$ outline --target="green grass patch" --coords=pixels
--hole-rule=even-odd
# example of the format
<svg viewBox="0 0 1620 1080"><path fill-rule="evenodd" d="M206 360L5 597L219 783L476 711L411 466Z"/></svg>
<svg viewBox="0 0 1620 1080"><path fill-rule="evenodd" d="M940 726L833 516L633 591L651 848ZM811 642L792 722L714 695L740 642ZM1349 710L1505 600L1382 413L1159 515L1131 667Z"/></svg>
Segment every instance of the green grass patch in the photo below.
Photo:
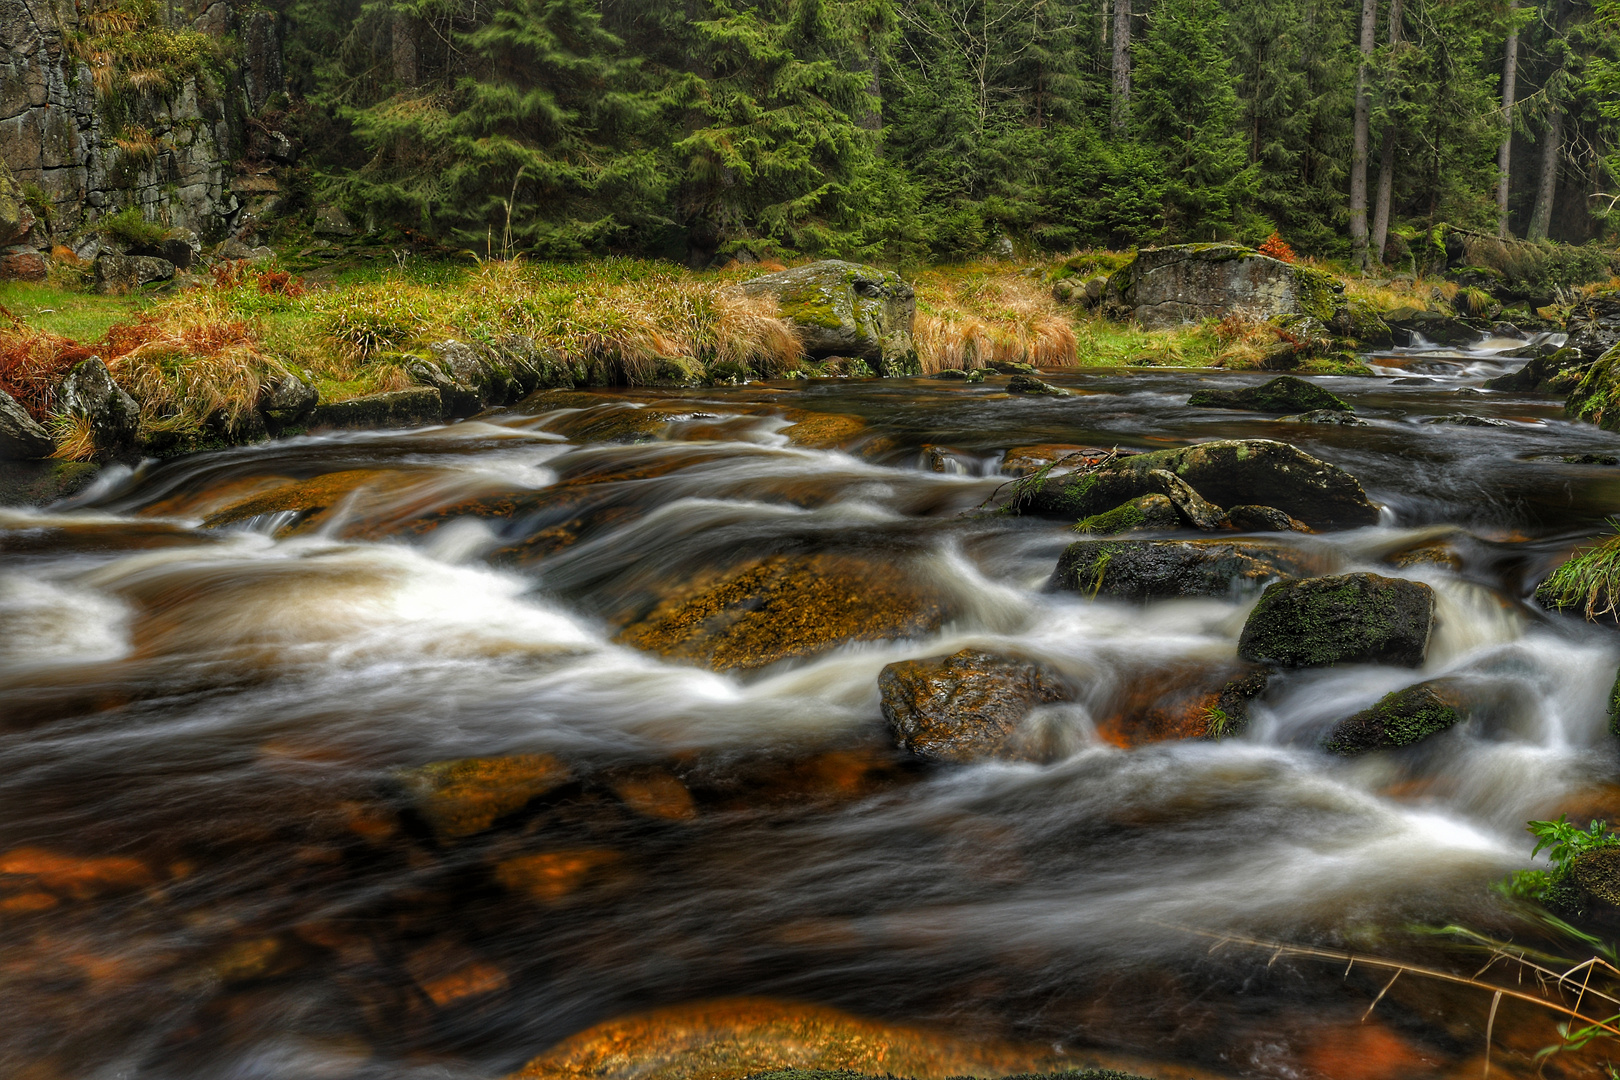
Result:
<svg viewBox="0 0 1620 1080"><path fill-rule="evenodd" d="M152 302L138 297L112 297L65 289L46 284L25 282L0 282L0 304L32 328L83 342L100 341L114 324L131 320Z"/></svg>

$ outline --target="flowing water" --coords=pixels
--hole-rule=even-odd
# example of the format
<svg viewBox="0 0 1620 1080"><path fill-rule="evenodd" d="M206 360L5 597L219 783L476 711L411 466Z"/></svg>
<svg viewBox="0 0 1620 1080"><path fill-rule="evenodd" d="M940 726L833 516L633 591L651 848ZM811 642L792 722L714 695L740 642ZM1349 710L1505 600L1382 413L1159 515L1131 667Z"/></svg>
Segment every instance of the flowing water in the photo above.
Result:
<svg viewBox="0 0 1620 1080"><path fill-rule="evenodd" d="M1172 370L1092 371L1048 376L1076 396L1038 399L929 379L565 396L436 430L308 436L112 472L68 505L0 511L0 1073L38 1078L500 1076L570 1033L635 1010L734 994L794 999L979 1037L1118 1051L1254 1077L1442 1075L1477 1067L1488 1000L1407 982L1393 991L1397 1074L1364 1049L1322 1057L1323 1032L1353 1031L1383 979L1211 944L1199 932L1371 948L1401 927L1463 923L1503 935L1526 932L1489 886L1529 860L1524 821L1610 800L1616 764L1604 711L1620 652L1612 632L1543 613L1527 600L1536 582L1620 504L1620 467L1561 460L1620 453L1620 437L1566 421L1557 401L1478 390L1485 378L1516 367L1508 342L1461 354L1427 350L1376 359L1380 377L1318 379L1355 405L1370 427L1283 424L1252 414L1186 408L1192 389L1260 382L1260 376ZM1437 590L1440 624L1424 671L1356 667L1287 675L1240 738L1138 743L1118 737L1135 703L1229 663L1251 598L1129 605L1042 590L1070 534L1061 522L973 513L999 491L1006 450L1043 442L1147 450L1227 437L1281 437L1352 472L1387 510L1380 527L1294 539L1337 567L1414 576ZM620 644L619 632L677 590L752 560L823 556L943 598L944 623L906 640L868 640L755 669L716 671ZM884 665L972 646L1042 658L1083 692L1032 717L1058 752L1052 762L926 767L889 748L876 683ZM1445 674L1490 690L1488 713L1410 750L1345 761L1316 748L1333 722L1416 679ZM491 829L436 831L413 800L409 771L434 762L504 755L562 764L567 778ZM294 507L201 520L292 482L326 477L317 514ZM842 449L804 449L783 431L808 413L845 417ZM1507 421L1507 427L1424 423L1457 412ZM1392 567L1393 554L1427 546L1445 558ZM500 867L540 868L525 888Z"/></svg>

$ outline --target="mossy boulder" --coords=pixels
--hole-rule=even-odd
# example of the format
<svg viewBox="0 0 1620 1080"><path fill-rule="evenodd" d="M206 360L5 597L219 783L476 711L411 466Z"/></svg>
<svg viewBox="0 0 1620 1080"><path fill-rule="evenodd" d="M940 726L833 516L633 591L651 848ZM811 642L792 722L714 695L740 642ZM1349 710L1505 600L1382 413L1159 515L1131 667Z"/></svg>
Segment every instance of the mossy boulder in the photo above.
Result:
<svg viewBox="0 0 1620 1080"><path fill-rule="evenodd" d="M630 646L719 670L750 670L790 659L809 657L847 642L914 638L935 632L954 612L953 602L939 590L891 563L846 554L780 555L749 562L677 588L620 632L618 640Z"/></svg>
<svg viewBox="0 0 1620 1080"><path fill-rule="evenodd" d="M1256 590L1267 581L1320 572L1324 568L1320 558L1284 544L1262 541L1175 540L1104 540L1075 542L1066 548L1047 586L1050 591L1077 593L1139 602L1193 596L1232 597Z"/></svg>
<svg viewBox="0 0 1620 1080"><path fill-rule="evenodd" d="M311 413L309 425L313 428L368 429L404 428L440 423L443 418L443 407L439 391L432 387L418 387L412 389L369 395L345 401L318 405Z"/></svg>
<svg viewBox="0 0 1620 1080"><path fill-rule="evenodd" d="M1465 699L1456 686L1443 679L1419 684L1389 694L1370 707L1349 717L1338 724L1324 742L1325 748L1334 753L1349 756L1373 751L1407 746L1454 726L1466 717Z"/></svg>
<svg viewBox="0 0 1620 1080"><path fill-rule="evenodd" d="M1064 474L1031 477L1017 487L1009 509L1077 521L1109 510L1144 495L1163 492L1152 473L1160 469L1178 477L1210 502L1220 506L1270 505L1317 529L1373 525L1379 521L1379 509L1367 497L1360 484L1347 473L1288 444L1272 440L1220 440L1175 450L1156 451L1117 459L1097 468Z"/></svg>
<svg viewBox="0 0 1620 1080"><path fill-rule="evenodd" d="M1433 344L1446 345L1460 345L1479 341L1481 332L1449 312L1408 306L1387 312L1383 317L1391 330L1395 345L1405 347L1416 345L1419 337Z"/></svg>
<svg viewBox="0 0 1620 1080"><path fill-rule="evenodd" d="M1230 508L1227 513L1227 523L1234 529L1245 532L1310 532L1309 527L1274 507L1253 505L1243 505Z"/></svg>
<svg viewBox="0 0 1620 1080"><path fill-rule="evenodd" d="M1607 431L1620 431L1620 345L1612 348L1584 370L1579 381L1566 399L1565 412L1571 418L1594 424Z"/></svg>
<svg viewBox="0 0 1620 1080"><path fill-rule="evenodd" d="M1321 667L1344 663L1373 663L1416 668L1423 663L1434 621L1435 598L1431 587L1420 582L1365 573L1282 581L1268 587L1246 622L1239 643L1239 655L1249 661L1287 667Z"/></svg>
<svg viewBox="0 0 1620 1080"><path fill-rule="evenodd" d="M874 267L829 259L756 278L738 287L747 296L775 296L785 317L793 324L811 357L855 357L879 366L884 376L921 374L913 334L916 306L914 289L897 274Z"/></svg>
<svg viewBox="0 0 1620 1080"><path fill-rule="evenodd" d="M1007 385L1007 390L1011 393L1029 395L1061 397L1067 397L1072 396L1070 392L1033 377L1021 374L1012 376Z"/></svg>
<svg viewBox="0 0 1620 1080"><path fill-rule="evenodd" d="M1326 323L1342 305L1343 285L1331 275L1315 269L1274 259L1248 248L1231 244L1191 244L1145 249L1109 278L1105 304L1114 314L1133 318L1146 328L1161 329L1242 313L1264 319L1286 314L1307 314Z"/></svg>
<svg viewBox="0 0 1620 1080"><path fill-rule="evenodd" d="M1035 706L1060 700L1068 696L1063 681L1055 672L1033 661L967 649L950 656L889 664L879 676L882 712L897 745L913 754L938 760L966 762L997 756L1026 756L1018 744L1019 725Z"/></svg>
<svg viewBox="0 0 1620 1080"><path fill-rule="evenodd" d="M1392 330L1376 306L1362 298L1350 297L1345 300L1328 322L1328 329L1338 337L1363 348L1383 348L1393 344Z"/></svg>
<svg viewBox="0 0 1620 1080"><path fill-rule="evenodd" d="M1151 494L1130 501L1109 511L1086 518L1074 525L1073 530L1078 533L1099 536L1110 536L1139 531L1174 530L1182 525L1181 517L1172 501L1163 494Z"/></svg>
<svg viewBox="0 0 1620 1080"><path fill-rule="evenodd" d="M1541 351L1518 370L1484 382L1485 389L1544 394L1560 394L1567 395L1579 385L1587 364L1580 350L1567 347L1554 349L1549 347Z"/></svg>
<svg viewBox="0 0 1620 1080"><path fill-rule="evenodd" d="M91 463L44 460L7 461L0 455L0 506L43 506L75 494L93 481L100 471L100 466Z"/></svg>
<svg viewBox="0 0 1620 1080"><path fill-rule="evenodd" d="M1271 413L1305 413L1318 410L1352 413L1351 406L1330 392L1304 380L1291 376L1280 376L1259 386L1233 390L1205 390L1194 393L1187 403L1191 407L1235 409Z"/></svg>
<svg viewBox="0 0 1620 1080"><path fill-rule="evenodd" d="M1582 892L1590 908L1592 900L1610 909L1620 908L1620 846L1605 846L1583 852L1570 861L1565 876L1568 882Z"/></svg>
<svg viewBox="0 0 1620 1080"><path fill-rule="evenodd" d="M131 454L135 448L139 419L139 408L136 402L114 382L109 371L99 357L91 357L76 364L63 379L58 388L57 405L60 412L83 420L90 427L96 460L104 463Z"/></svg>

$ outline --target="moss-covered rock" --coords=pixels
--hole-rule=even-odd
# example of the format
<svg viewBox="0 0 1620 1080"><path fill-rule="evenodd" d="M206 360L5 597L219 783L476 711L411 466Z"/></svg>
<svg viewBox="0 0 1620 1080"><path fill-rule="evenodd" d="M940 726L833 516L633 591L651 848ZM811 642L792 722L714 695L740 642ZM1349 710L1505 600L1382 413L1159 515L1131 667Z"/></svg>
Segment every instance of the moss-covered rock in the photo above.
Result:
<svg viewBox="0 0 1620 1080"><path fill-rule="evenodd" d="M1566 348L1545 348L1518 370L1484 382L1485 388L1492 390L1547 394L1569 394L1579 383L1587 363L1579 349Z"/></svg>
<svg viewBox="0 0 1620 1080"><path fill-rule="evenodd" d="M762 276L740 286L740 291L749 296L775 296L785 317L793 323L811 357L854 357L882 366L884 375L912 375L920 373L912 332L915 319L915 295L912 287L895 273L833 259Z"/></svg>
<svg viewBox="0 0 1620 1080"><path fill-rule="evenodd" d="M0 506L42 506L73 495L92 482L100 471L100 466L91 463L42 460L9 461L0 459Z"/></svg>
<svg viewBox="0 0 1620 1080"><path fill-rule="evenodd" d="M1584 370L1579 381L1566 399L1565 410L1569 417L1599 426L1603 430L1620 431L1620 345L1604 353L1599 359Z"/></svg>
<svg viewBox="0 0 1620 1080"><path fill-rule="evenodd" d="M1327 322L1342 304L1343 285L1331 275L1315 269L1270 258L1248 248L1231 244L1191 244L1141 250L1130 264L1113 273L1108 282L1104 304L1113 314L1134 318L1148 329L1158 329L1224 317L1238 311L1264 318L1285 314L1303 314Z"/></svg>
<svg viewBox="0 0 1620 1080"><path fill-rule="evenodd" d="M882 711L896 744L911 753L937 760L967 762L995 756L1027 756L1027 748L1018 745L1019 724L1034 706L1064 699L1068 693L1059 675L1037 662L966 649L951 656L889 664L879 676Z"/></svg>
<svg viewBox="0 0 1620 1080"><path fill-rule="evenodd" d="M1351 406L1335 395L1313 384L1292 376L1280 376L1260 386L1233 390L1205 390L1194 393L1187 403L1191 407L1237 409L1261 412L1297 414L1318 411L1353 412Z"/></svg>
<svg viewBox="0 0 1620 1080"><path fill-rule="evenodd" d="M1417 668L1423 663L1433 625L1435 601L1432 589L1424 583L1367 573L1353 574L1279 582L1268 587L1246 622L1239 644L1239 655L1248 661L1288 667L1320 667L1343 663L1374 663Z"/></svg>
<svg viewBox="0 0 1620 1080"><path fill-rule="evenodd" d="M1113 460L1098 468L1059 475L1033 476L1018 486L1008 507L1021 513L1032 513L1078 521L1148 494L1161 493L1161 484L1150 475L1158 469L1173 473L1216 506L1263 505L1275 507L1316 529L1376 525L1380 514L1353 476L1288 444L1271 440L1222 440L1180 449L1151 452Z"/></svg>
<svg viewBox="0 0 1620 1080"><path fill-rule="evenodd" d="M1078 541L1066 548L1049 583L1048 590L1139 601L1195 596L1229 597L1256 590L1267 581L1320 572L1324 567L1321 558L1283 544L1261 541L1171 540Z"/></svg>
<svg viewBox="0 0 1620 1080"><path fill-rule="evenodd" d="M1073 526L1074 532L1097 536L1111 536L1138 531L1171 530L1181 527L1182 520L1174 504L1164 494L1151 494L1130 501L1109 511L1083 519Z"/></svg>
<svg viewBox="0 0 1620 1080"><path fill-rule="evenodd" d="M442 400L437 389L430 387L419 387L411 389L370 395L345 401L318 405L312 412L309 422L312 428L374 429L412 427L440 423L443 418Z"/></svg>
<svg viewBox="0 0 1620 1080"><path fill-rule="evenodd" d="M1010 393L1030 395L1062 397L1072 396L1070 392L1028 375L1015 375L1008 382L1007 389Z"/></svg>
<svg viewBox="0 0 1620 1080"><path fill-rule="evenodd" d="M1252 720L1251 706L1265 694L1274 673L1269 668L1259 667L1231 680L1216 693L1215 698L1205 712L1206 724L1205 738L1218 740L1239 735L1247 729Z"/></svg>
<svg viewBox="0 0 1620 1080"><path fill-rule="evenodd" d="M1620 908L1620 846L1606 846L1583 852L1570 861L1565 877L1584 894L1583 899L1597 902L1609 908Z"/></svg>
<svg viewBox="0 0 1620 1080"><path fill-rule="evenodd" d="M1328 323L1328 328L1339 338L1361 348L1383 348L1393 344L1392 331L1376 306L1370 302L1357 297L1350 297L1336 310Z"/></svg>
<svg viewBox="0 0 1620 1080"><path fill-rule="evenodd" d="M1371 426L1369 422L1358 417L1352 412L1329 409L1319 409L1303 413L1278 417L1275 422L1280 423L1290 423L1347 426Z"/></svg>
<svg viewBox="0 0 1620 1080"><path fill-rule="evenodd" d="M1419 684L1389 694L1370 707L1349 717L1338 724L1324 742L1325 748L1333 753L1350 756L1377 750L1404 747L1454 726L1465 718L1464 698L1456 686L1443 679Z"/></svg>

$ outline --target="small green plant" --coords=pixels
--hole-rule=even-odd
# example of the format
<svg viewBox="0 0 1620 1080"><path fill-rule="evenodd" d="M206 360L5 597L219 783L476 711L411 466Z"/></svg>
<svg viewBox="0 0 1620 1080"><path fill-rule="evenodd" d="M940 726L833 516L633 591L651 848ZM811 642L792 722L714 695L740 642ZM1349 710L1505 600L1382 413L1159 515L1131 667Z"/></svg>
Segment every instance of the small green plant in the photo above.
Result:
<svg viewBox="0 0 1620 1080"><path fill-rule="evenodd" d="M1545 849L1551 864L1550 870L1518 870L1508 878L1503 887L1508 895L1558 907L1568 907L1575 898L1573 888L1565 880L1572 862L1583 853L1601 848L1620 845L1620 835L1611 834L1606 821L1593 821L1584 832L1568 821L1566 814L1553 821L1530 821L1526 829L1538 839L1532 853L1532 858Z"/></svg>
<svg viewBox="0 0 1620 1080"><path fill-rule="evenodd" d="M1616 602L1620 595L1620 522L1611 522L1617 533L1576 554L1552 573L1536 590L1536 599L1544 605L1557 610L1580 609L1585 618L1591 621L1616 614Z"/></svg>
<svg viewBox="0 0 1620 1080"><path fill-rule="evenodd" d="M161 224L147 220L138 207L129 207L114 214L102 218L97 227L104 236L123 244L135 246L156 244L169 237L169 230Z"/></svg>
<svg viewBox="0 0 1620 1080"><path fill-rule="evenodd" d="M1492 295L1479 287L1469 286L1459 290L1455 299L1456 305L1464 314L1473 317L1483 317L1491 311L1494 305Z"/></svg>

